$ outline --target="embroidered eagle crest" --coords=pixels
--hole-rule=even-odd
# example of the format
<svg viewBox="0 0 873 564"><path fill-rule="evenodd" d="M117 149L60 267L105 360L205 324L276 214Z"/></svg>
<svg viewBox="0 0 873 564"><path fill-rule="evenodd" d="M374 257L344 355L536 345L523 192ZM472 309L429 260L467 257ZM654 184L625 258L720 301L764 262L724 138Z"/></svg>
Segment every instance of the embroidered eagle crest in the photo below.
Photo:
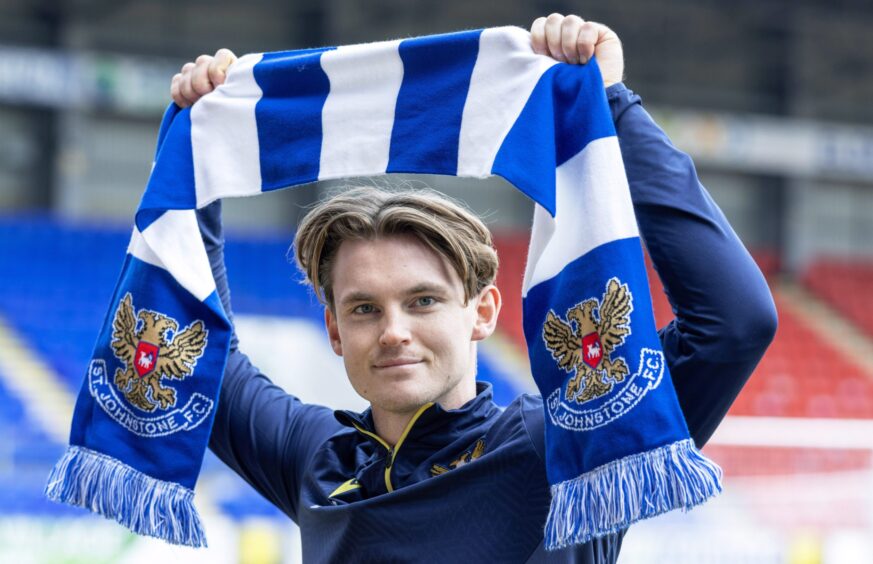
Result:
<svg viewBox="0 0 873 564"><path fill-rule="evenodd" d="M570 373L575 370L576 374L568 383L565 394L567 400L581 403L603 396L611 391L614 383L622 382L630 371L623 357L612 359L612 353L631 332L629 324L632 310L632 295L627 285L620 283L616 277L607 281L606 290L600 302L595 298L587 299L568 310L566 314L569 324L550 311L543 326L543 340L559 367Z"/></svg>
<svg viewBox="0 0 873 564"><path fill-rule="evenodd" d="M111 345L115 355L126 366L116 369L114 380L115 384L131 404L145 411L152 412L159 406L162 410L176 405L176 390L161 386L161 378L182 379L191 375L197 360L202 355L206 345L208 332L200 320L193 322L182 331L178 331L178 324L174 319L150 310L142 309L135 313L131 295L127 293L121 301L114 317Z"/></svg>
<svg viewBox="0 0 873 564"><path fill-rule="evenodd" d="M431 471L431 475L434 476L440 475L448 472L452 469L458 468L467 464L479 458L485 451L485 439L478 439L472 449L463 453L446 467L439 464L433 464Z"/></svg>

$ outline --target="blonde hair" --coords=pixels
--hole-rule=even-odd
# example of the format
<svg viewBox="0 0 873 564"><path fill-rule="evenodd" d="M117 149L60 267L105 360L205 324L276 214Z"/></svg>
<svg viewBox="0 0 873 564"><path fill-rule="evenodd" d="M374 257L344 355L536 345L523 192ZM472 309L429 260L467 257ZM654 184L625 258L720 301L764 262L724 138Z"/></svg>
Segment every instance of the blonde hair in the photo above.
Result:
<svg viewBox="0 0 873 564"><path fill-rule="evenodd" d="M499 266L490 231L478 217L459 203L435 191L428 189L390 191L373 187L356 187L321 202L304 217L299 226L294 242L295 257L298 265L321 302L332 309L334 299L331 276L334 258L341 244L347 240L373 240L380 237L395 235L411 235L445 259L458 275L463 284L466 302L494 281Z"/></svg>

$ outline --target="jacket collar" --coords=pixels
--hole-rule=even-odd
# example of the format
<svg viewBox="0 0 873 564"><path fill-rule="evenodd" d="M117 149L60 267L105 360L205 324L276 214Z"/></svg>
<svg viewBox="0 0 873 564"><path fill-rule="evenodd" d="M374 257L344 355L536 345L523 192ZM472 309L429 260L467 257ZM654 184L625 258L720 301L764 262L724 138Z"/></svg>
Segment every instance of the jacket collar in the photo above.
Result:
<svg viewBox="0 0 873 564"><path fill-rule="evenodd" d="M405 438L406 444L414 443L429 448L438 448L454 441L500 413L500 409L493 401L493 391L490 383L477 381L477 395L458 409L446 410L436 403L426 410L414 421ZM345 410L338 410L334 412L336 419L345 426L366 431L365 435L375 443L384 448L384 441L377 440L369 435L376 435L370 408L361 413Z"/></svg>

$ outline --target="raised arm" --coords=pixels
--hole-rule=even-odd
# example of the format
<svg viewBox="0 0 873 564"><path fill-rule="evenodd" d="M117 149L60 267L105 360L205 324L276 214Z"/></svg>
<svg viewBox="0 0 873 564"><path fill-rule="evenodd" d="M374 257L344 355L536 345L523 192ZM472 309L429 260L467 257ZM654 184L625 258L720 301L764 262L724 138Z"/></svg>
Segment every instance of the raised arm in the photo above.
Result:
<svg viewBox="0 0 873 564"><path fill-rule="evenodd" d="M252 364L246 355L239 350L237 337L234 333L222 385L209 445L215 454L269 500L296 521L299 486L305 466L319 446L341 427L329 408L304 403L275 385ZM232 318L230 295L223 255L223 241L221 219L221 202L217 201L198 212L198 220L222 304L228 316Z"/></svg>
<svg viewBox="0 0 873 564"><path fill-rule="evenodd" d="M328 408L304 403L275 385L251 363L248 357L239 350L238 337L234 332L209 445L216 455L279 508L296 520L299 486L306 464L318 447L341 427ZM177 105L186 108L224 82L228 67L237 59L228 49L220 49L215 56L202 55L192 63L187 63L172 80L171 93ZM224 256L224 244L221 214L221 202L217 201L197 212L202 238L206 247L221 302L229 318L233 317Z"/></svg>
<svg viewBox="0 0 873 564"><path fill-rule="evenodd" d="M764 354L775 334L777 318L773 299L763 275L715 203L700 182L690 157L673 146L665 134L642 107L639 97L619 83L608 90L637 219L641 234L677 318L661 330L662 341L680 403L693 438L699 447L708 440Z"/></svg>
<svg viewBox="0 0 873 564"><path fill-rule="evenodd" d="M623 73L623 57L619 39L608 27L573 16L553 15L535 20L531 28L533 49L562 61L583 64L595 54L604 81L619 140L639 229L677 318L660 332L666 358L691 435L701 447L711 436L773 339L777 323L774 302L761 272L699 180L691 159L675 147L642 107L640 98L620 83Z"/></svg>

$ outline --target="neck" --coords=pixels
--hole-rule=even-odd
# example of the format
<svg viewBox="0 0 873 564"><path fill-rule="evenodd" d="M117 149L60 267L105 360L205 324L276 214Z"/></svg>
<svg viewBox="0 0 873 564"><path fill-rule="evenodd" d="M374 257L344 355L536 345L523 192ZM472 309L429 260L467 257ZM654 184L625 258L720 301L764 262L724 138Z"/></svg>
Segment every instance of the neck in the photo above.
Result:
<svg viewBox="0 0 873 564"><path fill-rule="evenodd" d="M415 411L407 413L396 413L379 410L373 407L371 411L373 418L374 425L377 435L390 446L393 447L399 443L412 426L417 418L433 404L428 403L418 407Z"/></svg>
<svg viewBox="0 0 873 564"><path fill-rule="evenodd" d="M475 379L471 378L451 391L452 392L432 402L417 406L411 410L399 412L382 409L371 404L371 412L376 434L389 445L394 447L414 424L420 414L426 411L423 407L436 403L446 410L457 409L476 397L476 388Z"/></svg>

